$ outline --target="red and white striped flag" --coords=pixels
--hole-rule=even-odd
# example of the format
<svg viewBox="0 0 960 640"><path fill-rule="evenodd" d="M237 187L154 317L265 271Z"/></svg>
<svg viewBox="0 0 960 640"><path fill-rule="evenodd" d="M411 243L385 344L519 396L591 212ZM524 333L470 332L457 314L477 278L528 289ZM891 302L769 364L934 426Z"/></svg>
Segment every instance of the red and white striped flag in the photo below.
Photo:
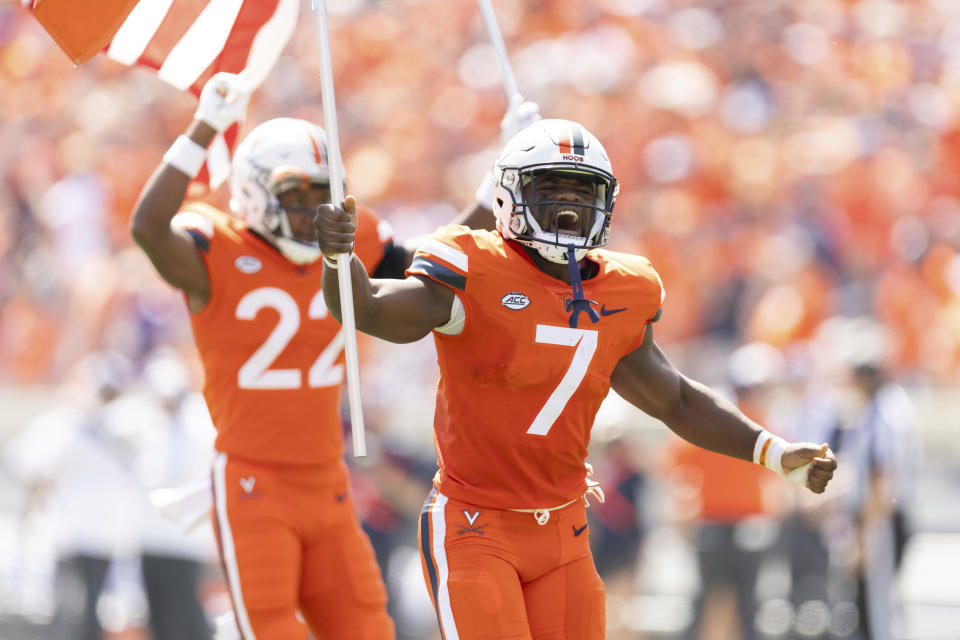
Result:
<svg viewBox="0 0 960 640"><path fill-rule="evenodd" d="M182 90L188 90L198 96L206 80L216 72L225 71L244 74L254 86L259 86L272 68L292 34L298 18L300 0L22 0L57 43L75 64L81 64L104 49L110 58L127 65L142 65L155 69L161 79ZM229 153L239 129L235 124L215 139L208 152L207 166L196 179L216 187L229 175Z"/></svg>

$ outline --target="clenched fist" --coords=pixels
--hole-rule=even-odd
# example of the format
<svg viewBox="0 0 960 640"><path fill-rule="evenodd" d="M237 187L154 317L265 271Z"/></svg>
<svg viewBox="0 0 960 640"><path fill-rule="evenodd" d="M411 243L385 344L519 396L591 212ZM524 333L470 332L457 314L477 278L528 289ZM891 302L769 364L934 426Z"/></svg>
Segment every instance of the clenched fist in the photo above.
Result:
<svg viewBox="0 0 960 640"><path fill-rule="evenodd" d="M337 254L348 254L352 252L355 239L357 218L356 209L356 199L351 195L347 195L344 200L341 207L330 204L319 205L315 219L315 225L320 249L324 256L334 260Z"/></svg>
<svg viewBox="0 0 960 640"><path fill-rule="evenodd" d="M782 465L785 477L792 482L799 485L805 486L814 493L823 493L832 478L837 465L836 457L827 444L817 445L809 443L796 443L787 446L782 457Z"/></svg>

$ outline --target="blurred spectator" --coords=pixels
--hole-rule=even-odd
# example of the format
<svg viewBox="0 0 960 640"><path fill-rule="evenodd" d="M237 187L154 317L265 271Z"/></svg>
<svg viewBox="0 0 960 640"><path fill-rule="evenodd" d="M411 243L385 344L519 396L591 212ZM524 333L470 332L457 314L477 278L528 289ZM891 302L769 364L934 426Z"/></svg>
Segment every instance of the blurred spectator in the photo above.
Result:
<svg viewBox="0 0 960 640"><path fill-rule="evenodd" d="M411 517L422 504L423 495L429 488L435 469L435 460L429 456L417 457L388 440L382 442L375 431L368 433L368 460L350 466L350 479L358 514L373 547L388 590L388 611L396 626L397 638L401 640L417 640L437 634L435 616L420 574L416 519ZM416 561L412 574L408 571L411 558Z"/></svg>
<svg viewBox="0 0 960 640"><path fill-rule="evenodd" d="M915 410L903 389L891 379L887 363L896 357L888 330L871 317L833 317L816 330L814 349L818 361L809 372L808 392L795 416L794 434L828 442L842 467L835 490L826 502L815 503L800 496L797 510L783 522L784 541L791 561L792 599L796 614L796 638L824 636L885 640L892 638L898 610L894 602L894 578L911 529L910 509L916 499L916 478L919 467L919 444L915 426Z"/></svg>
<svg viewBox="0 0 960 640"><path fill-rule="evenodd" d="M213 455L214 429L201 394L190 391L190 377L183 363L175 353L160 349L148 362L142 374L150 393L136 406L131 408L130 418L141 424L136 461L136 473L141 488L146 491L180 486L206 479ZM201 603L201 580L207 566L216 565L217 559L212 530L207 520L188 531L160 514L158 510L148 504L143 524L141 541L141 572L149 608L149 624L153 640L210 640L210 626Z"/></svg>
<svg viewBox="0 0 960 640"><path fill-rule="evenodd" d="M92 353L80 363L74 372L74 402L72 406L55 409L24 430L7 448L5 458L12 475L25 483L28 493L27 509L44 509L48 519L49 530L53 532L56 557L54 584L55 614L49 637L53 640L97 640L102 636L97 605L113 559L136 554L140 503L129 465L133 446L127 431L117 423L114 413L122 399L120 395L132 375L129 363L116 353Z"/></svg>
<svg viewBox="0 0 960 640"><path fill-rule="evenodd" d="M587 513L590 530L590 544L597 570L604 582L608 602L623 601L630 598L635 589L639 556L647 526L645 510L646 502L647 481L645 473L636 459L634 449L624 437L616 437L602 447L599 458L595 458L595 471L593 479L599 483L605 495L605 502L592 501Z"/></svg>
<svg viewBox="0 0 960 640"><path fill-rule="evenodd" d="M755 625L757 606L757 578L762 564L772 548L776 538L776 524L771 516L768 481L777 479L758 466L726 458L676 439L671 446L672 477L680 501L679 512L691 527L699 569L700 586L694 604L694 616L683 637L689 640L718 637L752 640L760 637ZM762 343L751 343L735 351L728 361L727 380L734 393L734 401L747 416L760 423L767 423L768 393L783 372L783 356L772 346Z"/></svg>
<svg viewBox="0 0 960 640"><path fill-rule="evenodd" d="M886 363L889 357L889 338L886 330L874 320L862 317L851 319L835 319L840 325L834 338L842 347L837 357L847 368L849 375L847 404L839 427L829 440L839 459L846 463L849 481L840 486L846 490L841 497L845 513L850 520L858 605L860 612L860 627L866 640L888 640L892 638L893 620L895 615L893 581L910 532L910 507L914 502L919 450L915 428L915 410L903 389L888 376Z"/></svg>
<svg viewBox="0 0 960 640"><path fill-rule="evenodd" d="M806 500L802 495L783 495L785 512L781 522L779 546L785 557L789 572L784 629L786 636L790 639L832 637L825 635L829 632L844 638L855 630L858 615L849 584L850 562L841 549L840 542L845 536L848 521L836 504L835 497L842 491L838 489L821 501ZM839 402L836 391L839 385L831 363L835 359L830 346L814 339L796 346L788 353L788 371L785 378L785 384L793 396L782 406L776 420L791 437L805 437L817 442L831 442L840 422Z"/></svg>
<svg viewBox="0 0 960 640"><path fill-rule="evenodd" d="M144 369L149 392L136 392L133 364L115 352L96 352L83 358L74 370L62 404L23 430L4 452L8 469L27 488L26 516L42 511L41 535L53 535L56 559L53 592L55 608L51 637L68 639L101 638L102 599L114 577L121 601L135 602L141 577L150 614L151 637L155 640L201 640L210 638L209 625L199 600L200 577L216 556L210 527L187 535L180 527L164 518L147 501L146 490L205 478L205 467L212 455L213 430L203 402L198 393L188 393L188 373L173 353L159 352ZM129 611L123 624L135 626L136 611ZM139 559L139 573L131 561Z"/></svg>

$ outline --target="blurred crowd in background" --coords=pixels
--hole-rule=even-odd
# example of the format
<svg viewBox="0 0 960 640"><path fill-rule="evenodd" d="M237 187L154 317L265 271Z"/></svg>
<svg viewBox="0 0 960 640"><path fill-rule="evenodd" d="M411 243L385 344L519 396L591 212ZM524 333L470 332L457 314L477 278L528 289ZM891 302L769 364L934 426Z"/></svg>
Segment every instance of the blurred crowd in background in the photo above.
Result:
<svg viewBox="0 0 960 640"><path fill-rule="evenodd" d="M960 373L960 4L952 0L699 0L496 0L496 9L520 89L546 116L578 120L605 144L621 186L609 248L649 256L668 292L655 336L668 355L695 378L726 387L747 413L790 438L831 442L842 464L836 488L809 502L762 470L689 451L663 427L612 398L598 418L591 458L609 499L591 510L591 537L608 587L610 638L960 638L960 594L945 578L960 557L956 427ZM151 607L150 534L161 530L143 497L144 490L205 476L212 431L195 391L201 385L185 307L133 246L127 227L136 196L170 144L190 120L196 101L141 70L98 57L75 69L28 12L15 4L0 7L0 384L3 393L2 538L14 552L0 564L0 631L12 639L56 623L59 566L76 556L63 526L43 511L82 512L69 473L104 486L85 498L100 515L74 536L115 567L97 564L107 595L93 609L116 637L142 638ZM330 3L337 108L350 192L391 222L401 240L428 232L454 218L494 159L505 102L499 72L474 2L339 0ZM362 340L362 373L371 455L354 469L354 491L383 568L400 637L428 638L436 625L420 577L414 522L435 465L430 436L436 369L430 341L398 346ZM315 30L305 5L295 37L253 100L243 132L271 117L292 116L322 122ZM160 556L182 559L210 618L229 608L213 550L200 527L192 544L166 541ZM917 575L912 610L890 603L897 567L909 574L911 553L936 558L941 575ZM205 196L226 209L226 188Z"/></svg>

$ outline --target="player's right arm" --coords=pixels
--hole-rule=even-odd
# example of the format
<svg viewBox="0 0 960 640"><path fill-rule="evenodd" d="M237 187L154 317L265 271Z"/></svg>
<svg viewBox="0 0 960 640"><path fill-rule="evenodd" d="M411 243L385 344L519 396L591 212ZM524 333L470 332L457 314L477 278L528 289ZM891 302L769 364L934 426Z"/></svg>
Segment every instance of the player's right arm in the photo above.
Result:
<svg viewBox="0 0 960 640"><path fill-rule="evenodd" d="M210 294L210 287L205 265L190 234L184 229L172 228L171 221L182 205L191 176L164 160L157 168L145 186L139 197L131 225L132 236L151 261L159 274L171 285L182 290L187 294L191 308L205 306ZM188 139L205 149L216 134L215 130L204 122L195 120L185 134Z"/></svg>
<svg viewBox="0 0 960 640"><path fill-rule="evenodd" d="M450 320L454 295L450 289L427 278L414 275L401 280L370 279L358 258L354 255L350 263L356 326L358 330L382 339L397 343L413 342L427 335L434 329ZM319 206L316 223L320 248L325 257L321 285L327 309L340 322L341 310L337 269L345 267L339 264L336 269L330 267L330 259L337 254L348 253L352 250L356 227L356 203L353 196L346 196L343 208L326 205Z"/></svg>
<svg viewBox="0 0 960 640"><path fill-rule="evenodd" d="M210 295L210 284L205 265L190 234L185 230L172 227L171 222L183 203L189 182L197 175L205 159L205 150L216 134L243 118L250 95L250 86L239 74L217 73L204 86L194 119L186 133L177 139L145 186L139 197L131 224L131 232L134 239L147 255L161 276L171 285L185 291L192 312L205 307Z"/></svg>

